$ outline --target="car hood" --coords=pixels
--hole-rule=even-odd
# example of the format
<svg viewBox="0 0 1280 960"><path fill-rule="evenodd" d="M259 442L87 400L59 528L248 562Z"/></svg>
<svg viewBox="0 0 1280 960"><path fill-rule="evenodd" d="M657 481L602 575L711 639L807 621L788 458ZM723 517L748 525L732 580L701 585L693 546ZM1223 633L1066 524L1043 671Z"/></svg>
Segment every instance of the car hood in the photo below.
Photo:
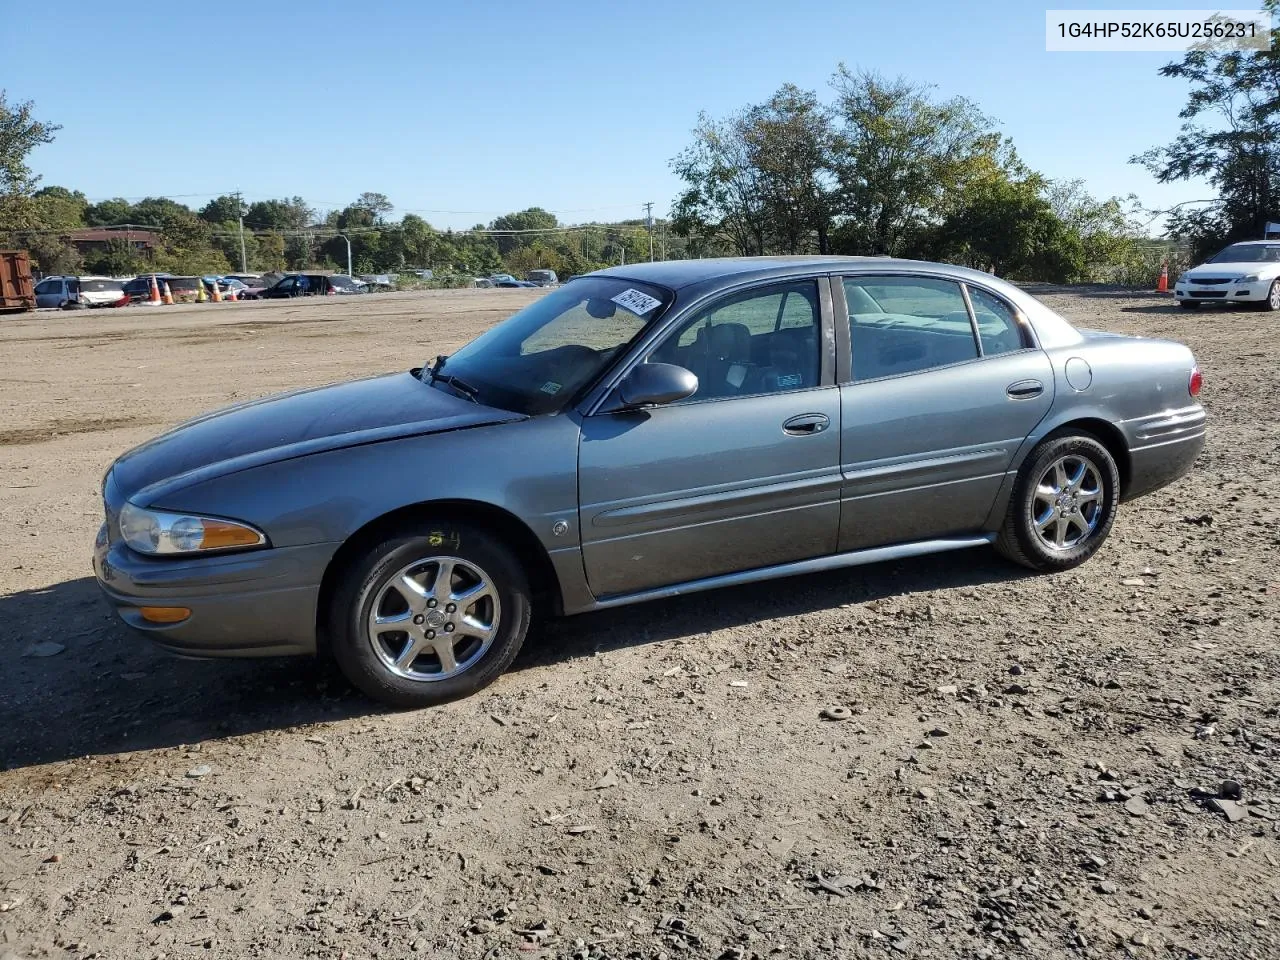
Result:
<svg viewBox="0 0 1280 960"><path fill-rule="evenodd" d="M523 419L523 415L481 405L428 385L409 372L404 372L268 397L207 414L183 424L122 455L109 471L118 493L145 506L154 497L194 483L263 464L350 446Z"/></svg>
<svg viewBox="0 0 1280 960"><path fill-rule="evenodd" d="M1194 277L1234 277L1247 275L1260 274L1267 276L1280 276L1280 263L1274 262L1228 262L1201 264L1188 271L1187 275Z"/></svg>

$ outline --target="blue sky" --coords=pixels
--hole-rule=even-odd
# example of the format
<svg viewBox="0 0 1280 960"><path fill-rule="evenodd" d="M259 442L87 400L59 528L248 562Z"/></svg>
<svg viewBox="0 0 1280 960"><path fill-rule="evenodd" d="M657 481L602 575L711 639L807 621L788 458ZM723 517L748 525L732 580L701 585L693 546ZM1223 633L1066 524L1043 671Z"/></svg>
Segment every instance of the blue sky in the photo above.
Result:
<svg viewBox="0 0 1280 960"><path fill-rule="evenodd" d="M1212 195L1202 184L1159 185L1128 157L1174 137L1186 87L1155 72L1176 53L1045 53L1044 6L1004 0L912 4L737 0L647 0L642 5L566 2L480 4L375 0L358 3L282 3L158 4L62 0L55 28L38 18L0 35L0 82L12 100L35 99L40 117L64 125L56 141L32 156L45 182L80 189L93 199L161 194L198 206L210 195L239 189L250 199L299 194L320 209L344 205L366 189L386 193L400 212L417 211L437 226L465 227L532 204L552 209L566 222L641 216L644 200L665 214L679 187L667 163L687 143L699 109L718 115L765 98L785 81L822 91L839 62L936 85L939 94L968 96L999 123L1031 166L1054 178L1084 178L1096 195L1136 193L1148 208ZM1179 6L1174 0L1153 4L1125 0L1112 7Z"/></svg>

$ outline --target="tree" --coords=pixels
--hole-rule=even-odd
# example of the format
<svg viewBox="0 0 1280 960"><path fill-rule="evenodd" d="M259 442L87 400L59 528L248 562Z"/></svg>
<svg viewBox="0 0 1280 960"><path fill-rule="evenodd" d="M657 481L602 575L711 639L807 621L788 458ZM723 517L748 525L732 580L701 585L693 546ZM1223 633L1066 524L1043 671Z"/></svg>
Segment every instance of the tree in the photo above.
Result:
<svg viewBox="0 0 1280 960"><path fill-rule="evenodd" d="M765 215L775 248L790 254L809 252L815 242L819 253L829 253L828 235L832 213L832 148L834 140L829 111L819 103L816 93L786 84L763 104L750 108L743 118L741 132L747 147L747 158L758 174Z"/></svg>
<svg viewBox="0 0 1280 960"><path fill-rule="evenodd" d="M199 211L198 216L207 223L223 225L231 223L238 223L239 219L245 212L245 207L239 195L223 195L213 199Z"/></svg>
<svg viewBox="0 0 1280 960"><path fill-rule="evenodd" d="M872 72L852 72L841 63L831 82L836 94L835 111L839 124L835 163L839 186L839 203L845 222L838 239L839 252L901 255L916 234L931 222L953 193L989 163L1001 147L1001 137L973 103L960 97L937 101L929 87L915 85L902 78L887 80Z"/></svg>
<svg viewBox="0 0 1280 960"><path fill-rule="evenodd" d="M1083 271L1083 250L1078 236L1064 226L1042 194L1046 182L1037 174L1027 172L1018 178L1011 177L1006 169L993 165L982 175L966 183L963 194L933 234L933 241L941 257L1002 275L1065 282L1079 278Z"/></svg>
<svg viewBox="0 0 1280 960"><path fill-rule="evenodd" d="M539 207L531 207L524 210L497 217L489 225L489 230L500 231L512 231L511 235L499 236L495 238L499 254L505 258L513 251L521 247L530 245L548 234L530 233L524 231L551 231L558 227L559 223L555 215Z"/></svg>
<svg viewBox="0 0 1280 960"><path fill-rule="evenodd" d="M94 273L116 276L122 276L138 273L147 268L147 262L141 253L130 243L124 239L112 239L107 241L104 249L93 251L85 258L85 268Z"/></svg>
<svg viewBox="0 0 1280 960"><path fill-rule="evenodd" d="M302 230L311 225L315 218L315 211L310 208L301 197L295 196L291 198L257 201L249 205L244 217L246 227L255 230L294 231Z"/></svg>
<svg viewBox="0 0 1280 960"><path fill-rule="evenodd" d="M84 210L84 219L86 224L90 226L106 226L123 224L133 222L134 212L132 204L122 198L115 198L90 205Z"/></svg>
<svg viewBox="0 0 1280 960"><path fill-rule="evenodd" d="M37 120L33 116L34 105L31 100L10 104L5 90L0 89L0 229L28 229L38 226L32 197L40 178L33 173L27 163L28 155L38 146L52 142L61 126Z"/></svg>
<svg viewBox="0 0 1280 960"><path fill-rule="evenodd" d="M1218 192L1219 203L1211 209L1181 208L1170 213L1168 228L1174 238L1191 240L1197 260L1229 242L1261 238L1266 222L1280 220L1280 0L1264 0L1263 8L1274 18L1269 49L1261 51L1199 49L1188 52L1180 62L1168 64L1159 70L1162 76L1189 81L1191 88L1187 103L1178 116L1183 120L1178 136L1169 144L1134 157L1130 161L1146 167L1161 183L1204 177Z"/></svg>
<svg viewBox="0 0 1280 960"><path fill-rule="evenodd" d="M689 186L677 197L672 209L672 226L676 233L688 239L695 251L703 252L722 240L740 255L765 254L767 218L764 190L760 181L761 173L752 161L752 149L744 133L746 117L744 112L719 121L702 112L693 131L694 142L671 161L672 170Z"/></svg>

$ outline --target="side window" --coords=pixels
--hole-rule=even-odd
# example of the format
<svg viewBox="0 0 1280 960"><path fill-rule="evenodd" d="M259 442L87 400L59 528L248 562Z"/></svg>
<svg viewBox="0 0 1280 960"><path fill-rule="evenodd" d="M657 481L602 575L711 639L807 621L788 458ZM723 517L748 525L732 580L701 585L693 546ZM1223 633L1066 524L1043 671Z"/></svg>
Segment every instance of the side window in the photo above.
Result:
<svg viewBox="0 0 1280 960"><path fill-rule="evenodd" d="M1010 306L1002 300L980 288L967 286L976 321L983 352L987 356L1016 351L1030 345L1025 341L1023 331L1016 315Z"/></svg>
<svg viewBox="0 0 1280 960"><path fill-rule="evenodd" d="M683 365L699 378L698 392L683 402L796 390L820 385L821 373L820 315L816 281L808 280L746 291L711 305L680 326L650 355L652 360Z"/></svg>
<svg viewBox="0 0 1280 960"><path fill-rule="evenodd" d="M978 352L963 295L958 282L932 278L887 276L883 277L849 277L844 280L844 290L849 309L853 381L859 381L917 372L977 358Z"/></svg>
<svg viewBox="0 0 1280 960"><path fill-rule="evenodd" d="M38 295L48 295L57 292L60 281L50 280L43 280L35 288L34 292Z"/></svg>

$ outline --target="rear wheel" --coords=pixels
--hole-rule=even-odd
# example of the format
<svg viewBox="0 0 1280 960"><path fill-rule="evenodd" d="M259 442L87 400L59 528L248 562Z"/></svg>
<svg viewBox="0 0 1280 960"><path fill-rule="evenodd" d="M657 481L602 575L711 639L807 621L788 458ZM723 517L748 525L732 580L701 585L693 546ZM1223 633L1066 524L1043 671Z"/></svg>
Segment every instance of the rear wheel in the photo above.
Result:
<svg viewBox="0 0 1280 960"><path fill-rule="evenodd" d="M370 697L396 707L423 707L463 697L489 684L509 666L524 641L532 614L527 576L510 550L488 532L462 524L422 523L370 546L345 569L332 596L329 621L334 657L349 680Z"/></svg>
<svg viewBox="0 0 1280 960"><path fill-rule="evenodd" d="M1119 475L1113 457L1097 439L1081 432L1046 437L1031 453L1019 474L1004 523L994 546L1003 556L1017 563L1041 571L1067 570L1088 560L1103 544L1114 522L1119 492Z"/></svg>

